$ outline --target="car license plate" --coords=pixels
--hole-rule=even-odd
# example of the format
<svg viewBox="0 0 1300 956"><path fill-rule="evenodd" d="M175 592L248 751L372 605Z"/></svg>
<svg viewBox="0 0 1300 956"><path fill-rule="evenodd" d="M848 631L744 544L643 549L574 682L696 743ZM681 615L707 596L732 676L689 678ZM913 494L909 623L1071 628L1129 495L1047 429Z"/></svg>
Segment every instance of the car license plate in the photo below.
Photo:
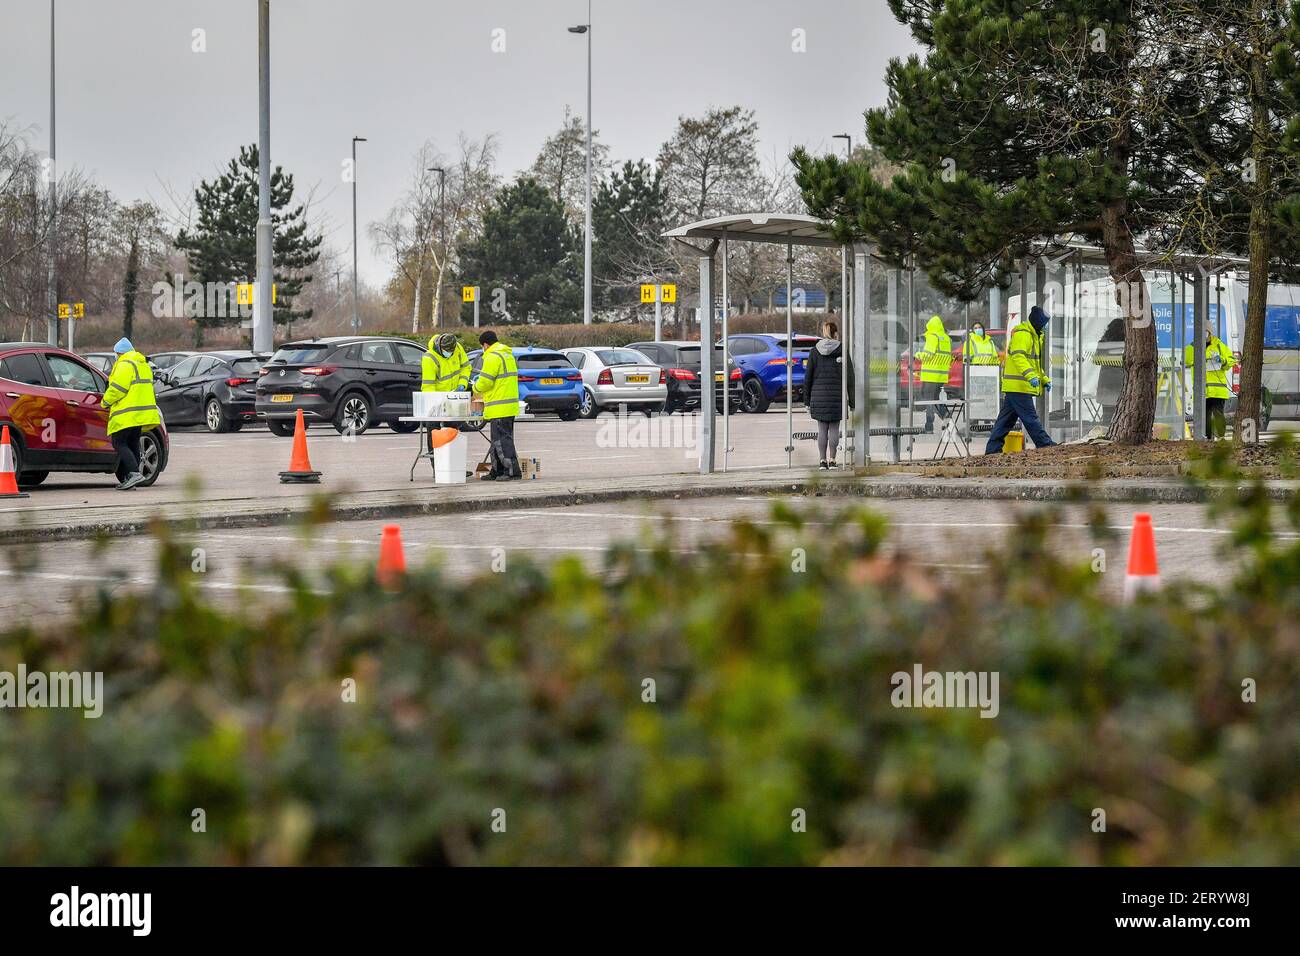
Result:
<svg viewBox="0 0 1300 956"><path fill-rule="evenodd" d="M551 386L563 384L563 379L559 378L544 378L540 380L540 385Z"/></svg>
<svg viewBox="0 0 1300 956"><path fill-rule="evenodd" d="M274 403L279 403L290 402L294 399L292 394L276 394L271 396L271 401Z"/></svg>
<svg viewBox="0 0 1300 956"><path fill-rule="evenodd" d="M641 375L628 375L626 381L631 384L648 383L649 379L649 375Z"/></svg>
<svg viewBox="0 0 1300 956"><path fill-rule="evenodd" d="M722 372L718 372L720 373L715 373L715 381L722 382L724 377Z"/></svg>

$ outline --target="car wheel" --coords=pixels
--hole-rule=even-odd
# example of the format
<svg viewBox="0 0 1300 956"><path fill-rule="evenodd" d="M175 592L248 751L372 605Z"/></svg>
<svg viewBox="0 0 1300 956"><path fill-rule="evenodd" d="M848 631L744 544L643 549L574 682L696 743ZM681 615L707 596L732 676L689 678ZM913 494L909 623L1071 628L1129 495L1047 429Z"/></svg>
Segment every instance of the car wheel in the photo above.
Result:
<svg viewBox="0 0 1300 956"><path fill-rule="evenodd" d="M26 471L18 474L17 483L20 488L25 488L36 487L45 481L49 477L50 471Z"/></svg>
<svg viewBox="0 0 1300 956"><path fill-rule="evenodd" d="M148 487L154 484L165 466L165 458L161 442L153 431L140 434L140 469L145 479L136 487ZM119 464L115 473L118 480L122 481L127 476L124 466Z"/></svg>
<svg viewBox="0 0 1300 956"><path fill-rule="evenodd" d="M594 396L589 388L584 388L580 401L578 412L579 416L585 419L594 419L599 415L600 409L595 401Z"/></svg>
<svg viewBox="0 0 1300 956"><path fill-rule="evenodd" d="M296 426L294 420L268 419L267 422L268 428L272 434L281 437L291 437L294 435ZM309 426L304 421L304 430Z"/></svg>
<svg viewBox="0 0 1300 956"><path fill-rule="evenodd" d="M580 414L579 410L575 409L573 410L569 410L559 411L557 414L560 421L573 421L578 419Z"/></svg>
<svg viewBox="0 0 1300 956"><path fill-rule="evenodd" d="M204 422L209 432L214 433L224 433L231 430L219 401L215 397L209 399L205 407Z"/></svg>
<svg viewBox="0 0 1300 956"><path fill-rule="evenodd" d="M339 405L334 418L334 427L341 434L351 433L355 435L363 434L370 426L373 412L369 400L361 392L353 392L344 396Z"/></svg>
<svg viewBox="0 0 1300 956"><path fill-rule="evenodd" d="M418 422L409 422L393 421L388 423L390 428L395 432L402 434L409 434L417 431L420 426Z"/></svg>
<svg viewBox="0 0 1300 956"><path fill-rule="evenodd" d="M747 413L759 414L767 411L770 402L760 380L756 378L749 378L743 384L740 404L742 410Z"/></svg>

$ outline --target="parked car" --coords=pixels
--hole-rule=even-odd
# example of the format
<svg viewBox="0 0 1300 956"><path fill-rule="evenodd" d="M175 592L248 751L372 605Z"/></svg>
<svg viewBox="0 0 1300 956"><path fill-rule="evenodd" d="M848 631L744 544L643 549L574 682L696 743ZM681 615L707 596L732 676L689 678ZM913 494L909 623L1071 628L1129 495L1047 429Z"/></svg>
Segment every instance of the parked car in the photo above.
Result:
<svg viewBox="0 0 1300 956"><path fill-rule="evenodd" d="M949 330L952 347L953 362L949 370L948 383L943 387L948 398L961 397L964 393L964 364L962 358L962 350L966 334L965 330ZM923 384L920 377L922 362L921 358L913 358L913 349L902 352L899 371L900 402L905 405L909 400L908 371L910 367L912 386L918 394ZM999 355L1005 360L1005 352L1007 331L1003 329L989 329L985 332L998 346ZM923 337L917 341L915 351L919 352L923 349L924 341Z"/></svg>
<svg viewBox="0 0 1300 956"><path fill-rule="evenodd" d="M511 350L517 363L520 400L526 402L528 412L555 412L561 421L571 421L577 419L583 392L582 374L563 353L554 350L534 347L516 347ZM483 353L480 348L467 354L475 377L481 369Z"/></svg>
<svg viewBox="0 0 1300 956"><path fill-rule="evenodd" d="M398 420L413 413L412 393L421 389L421 362L427 350L405 339L370 336L337 336L289 343L281 347L261 370L255 389L255 410L258 418L265 420L273 434L285 437L293 435L297 410L302 410L305 422L329 422L341 433L361 434L376 424L387 424L395 431L406 433L416 430L419 425Z"/></svg>
<svg viewBox="0 0 1300 956"><path fill-rule="evenodd" d="M106 375L110 374L117 357L115 353L109 352L90 352L82 354L82 358L95 369L102 372Z"/></svg>
<svg viewBox="0 0 1300 956"><path fill-rule="evenodd" d="M107 435L108 411L99 401L107 387L107 377L73 352L35 343L0 343L0 424L9 425L18 484L29 487L41 484L52 471L115 474L120 482L126 475ZM141 434L141 469L145 477L142 486L152 485L167 466L169 445L166 429L162 424Z"/></svg>
<svg viewBox="0 0 1300 956"><path fill-rule="evenodd" d="M193 355L168 369L155 372L155 389L159 406L165 421L171 426L202 424L212 433L238 432L245 424L256 421L255 390L261 369L270 355L245 351L225 351Z"/></svg>
<svg viewBox="0 0 1300 956"><path fill-rule="evenodd" d="M641 353L666 371L667 396L664 411L668 413L699 408L701 403L701 384L699 378L701 367L701 347L699 341L680 341L634 342L627 347ZM713 360L715 372L715 405L721 412L723 400L723 349L715 346ZM741 397L739 384L742 374L733 357L731 364L730 377L732 384L731 409L739 410Z"/></svg>
<svg viewBox="0 0 1300 956"><path fill-rule="evenodd" d="M742 372L741 410L751 413L764 413L773 401L784 398L786 388L787 336L783 333L748 333L729 336L729 351ZM819 340L816 335L796 334L791 343L791 382L794 401L802 401L804 373L809 351Z"/></svg>
<svg viewBox="0 0 1300 956"><path fill-rule="evenodd" d="M172 351L147 356L147 360L155 372L166 370L178 364L189 357L200 354L196 351Z"/></svg>
<svg viewBox="0 0 1300 956"><path fill-rule="evenodd" d="M639 351L628 348L604 347L564 349L564 354L582 374L583 392L579 408L580 417L593 419L604 409L622 406L649 414L663 409L668 393L667 372Z"/></svg>

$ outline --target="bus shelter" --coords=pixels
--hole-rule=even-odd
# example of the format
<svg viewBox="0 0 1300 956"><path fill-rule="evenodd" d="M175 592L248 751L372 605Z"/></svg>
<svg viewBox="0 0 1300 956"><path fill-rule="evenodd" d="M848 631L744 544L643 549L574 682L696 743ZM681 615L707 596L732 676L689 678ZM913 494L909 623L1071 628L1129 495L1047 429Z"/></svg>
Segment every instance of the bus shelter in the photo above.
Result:
<svg viewBox="0 0 1300 956"><path fill-rule="evenodd" d="M988 385L987 370L970 371L969 357L961 347L974 323L981 323L1004 352L1008 332L1037 304L1051 315L1046 346L1054 388L1039 399L1040 417L1055 440L1066 441L1103 433L1109 425L1123 378L1126 313L1155 324L1157 344L1157 437L1179 438L1205 435L1205 340L1200 331L1211 322L1222 340L1238 351L1248 290L1243 280L1246 263L1241 258L1137 251L1144 282L1119 290L1111 278L1102 248L1069 238L1041 245L1019 262L1020 270L1006 289L990 285L978 300L959 301L935 290L915 262L900 266L882 259L869 242L844 246L833 237L829 223L804 214L750 213L703 220L664 233L696 257L700 273L700 343L722 341L724 370L730 366L728 263L731 242L766 242L786 247L786 464L791 466L795 432L793 416L793 301L795 248L805 245L840 249L843 311L840 323L844 350L855 370L854 393L841 468L904 460L922 431L914 356L923 341L926 321L935 314L943 320L958 353L946 392L966 401L956 427L976 454L980 435L989 431L990 407L999 397L997 384ZM713 402L701 403L699 471L716 471L716 415ZM730 402L722 402L723 470L727 468ZM717 375L712 348L701 348L704 382Z"/></svg>

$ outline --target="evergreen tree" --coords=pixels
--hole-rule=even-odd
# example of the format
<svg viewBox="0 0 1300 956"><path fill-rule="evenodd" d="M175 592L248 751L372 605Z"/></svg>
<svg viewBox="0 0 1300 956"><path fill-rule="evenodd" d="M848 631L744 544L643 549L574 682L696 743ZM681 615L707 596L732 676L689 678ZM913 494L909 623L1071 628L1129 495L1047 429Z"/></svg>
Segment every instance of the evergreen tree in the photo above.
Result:
<svg viewBox="0 0 1300 956"><path fill-rule="evenodd" d="M1188 117L1221 117L1220 89L1189 67L1186 48L1171 40L1165 0L890 0L891 10L925 49L925 56L892 61L887 72L889 104L866 113L868 138L884 157L907 168L888 185L878 183L865 165L794 153L805 198L813 213L834 218L844 239L874 238L895 263L915 255L937 289L970 300L991 282L1006 285L1020 256L1071 235L1100 244L1126 316L1125 377L1111 429L1111 438L1131 445L1150 440L1155 411L1156 335L1136 248L1138 240L1177 234L1173 227L1196 200L1215 208L1226 199L1203 188L1206 166L1239 167L1242 157L1232 142L1194 139L1183 126Z"/></svg>
<svg viewBox="0 0 1300 956"><path fill-rule="evenodd" d="M644 161L628 162L599 184L593 200L593 271L598 283L598 302L609 306L634 305L639 301L638 287L641 282L649 280L657 281L672 271L673 263L661 234L667 230L668 198L661 174Z"/></svg>
<svg viewBox="0 0 1300 956"><path fill-rule="evenodd" d="M198 217L194 231L182 230L176 238L176 246L187 253L193 279L203 283L252 283L256 277L256 229L258 218L258 146L240 147L239 157L231 160L225 172L212 182L202 181L194 194ZM309 232L304 204L293 205L294 179L277 165L271 176L271 204L274 229L273 266L275 288L274 323L283 324L312 318L313 310L295 311L292 304L307 282L313 281L309 271L319 258L322 236ZM203 313L195 317L197 338L200 342L203 328L240 323L238 305L227 301L224 315Z"/></svg>
<svg viewBox="0 0 1300 956"><path fill-rule="evenodd" d="M581 255L578 232L569 224L564 208L535 178L525 177L501 189L483 218L481 235L461 252L461 275L465 284L480 286L483 298L480 308L486 308L493 322L559 323L576 321L582 310ZM463 316L472 316L472 305L467 304Z"/></svg>

